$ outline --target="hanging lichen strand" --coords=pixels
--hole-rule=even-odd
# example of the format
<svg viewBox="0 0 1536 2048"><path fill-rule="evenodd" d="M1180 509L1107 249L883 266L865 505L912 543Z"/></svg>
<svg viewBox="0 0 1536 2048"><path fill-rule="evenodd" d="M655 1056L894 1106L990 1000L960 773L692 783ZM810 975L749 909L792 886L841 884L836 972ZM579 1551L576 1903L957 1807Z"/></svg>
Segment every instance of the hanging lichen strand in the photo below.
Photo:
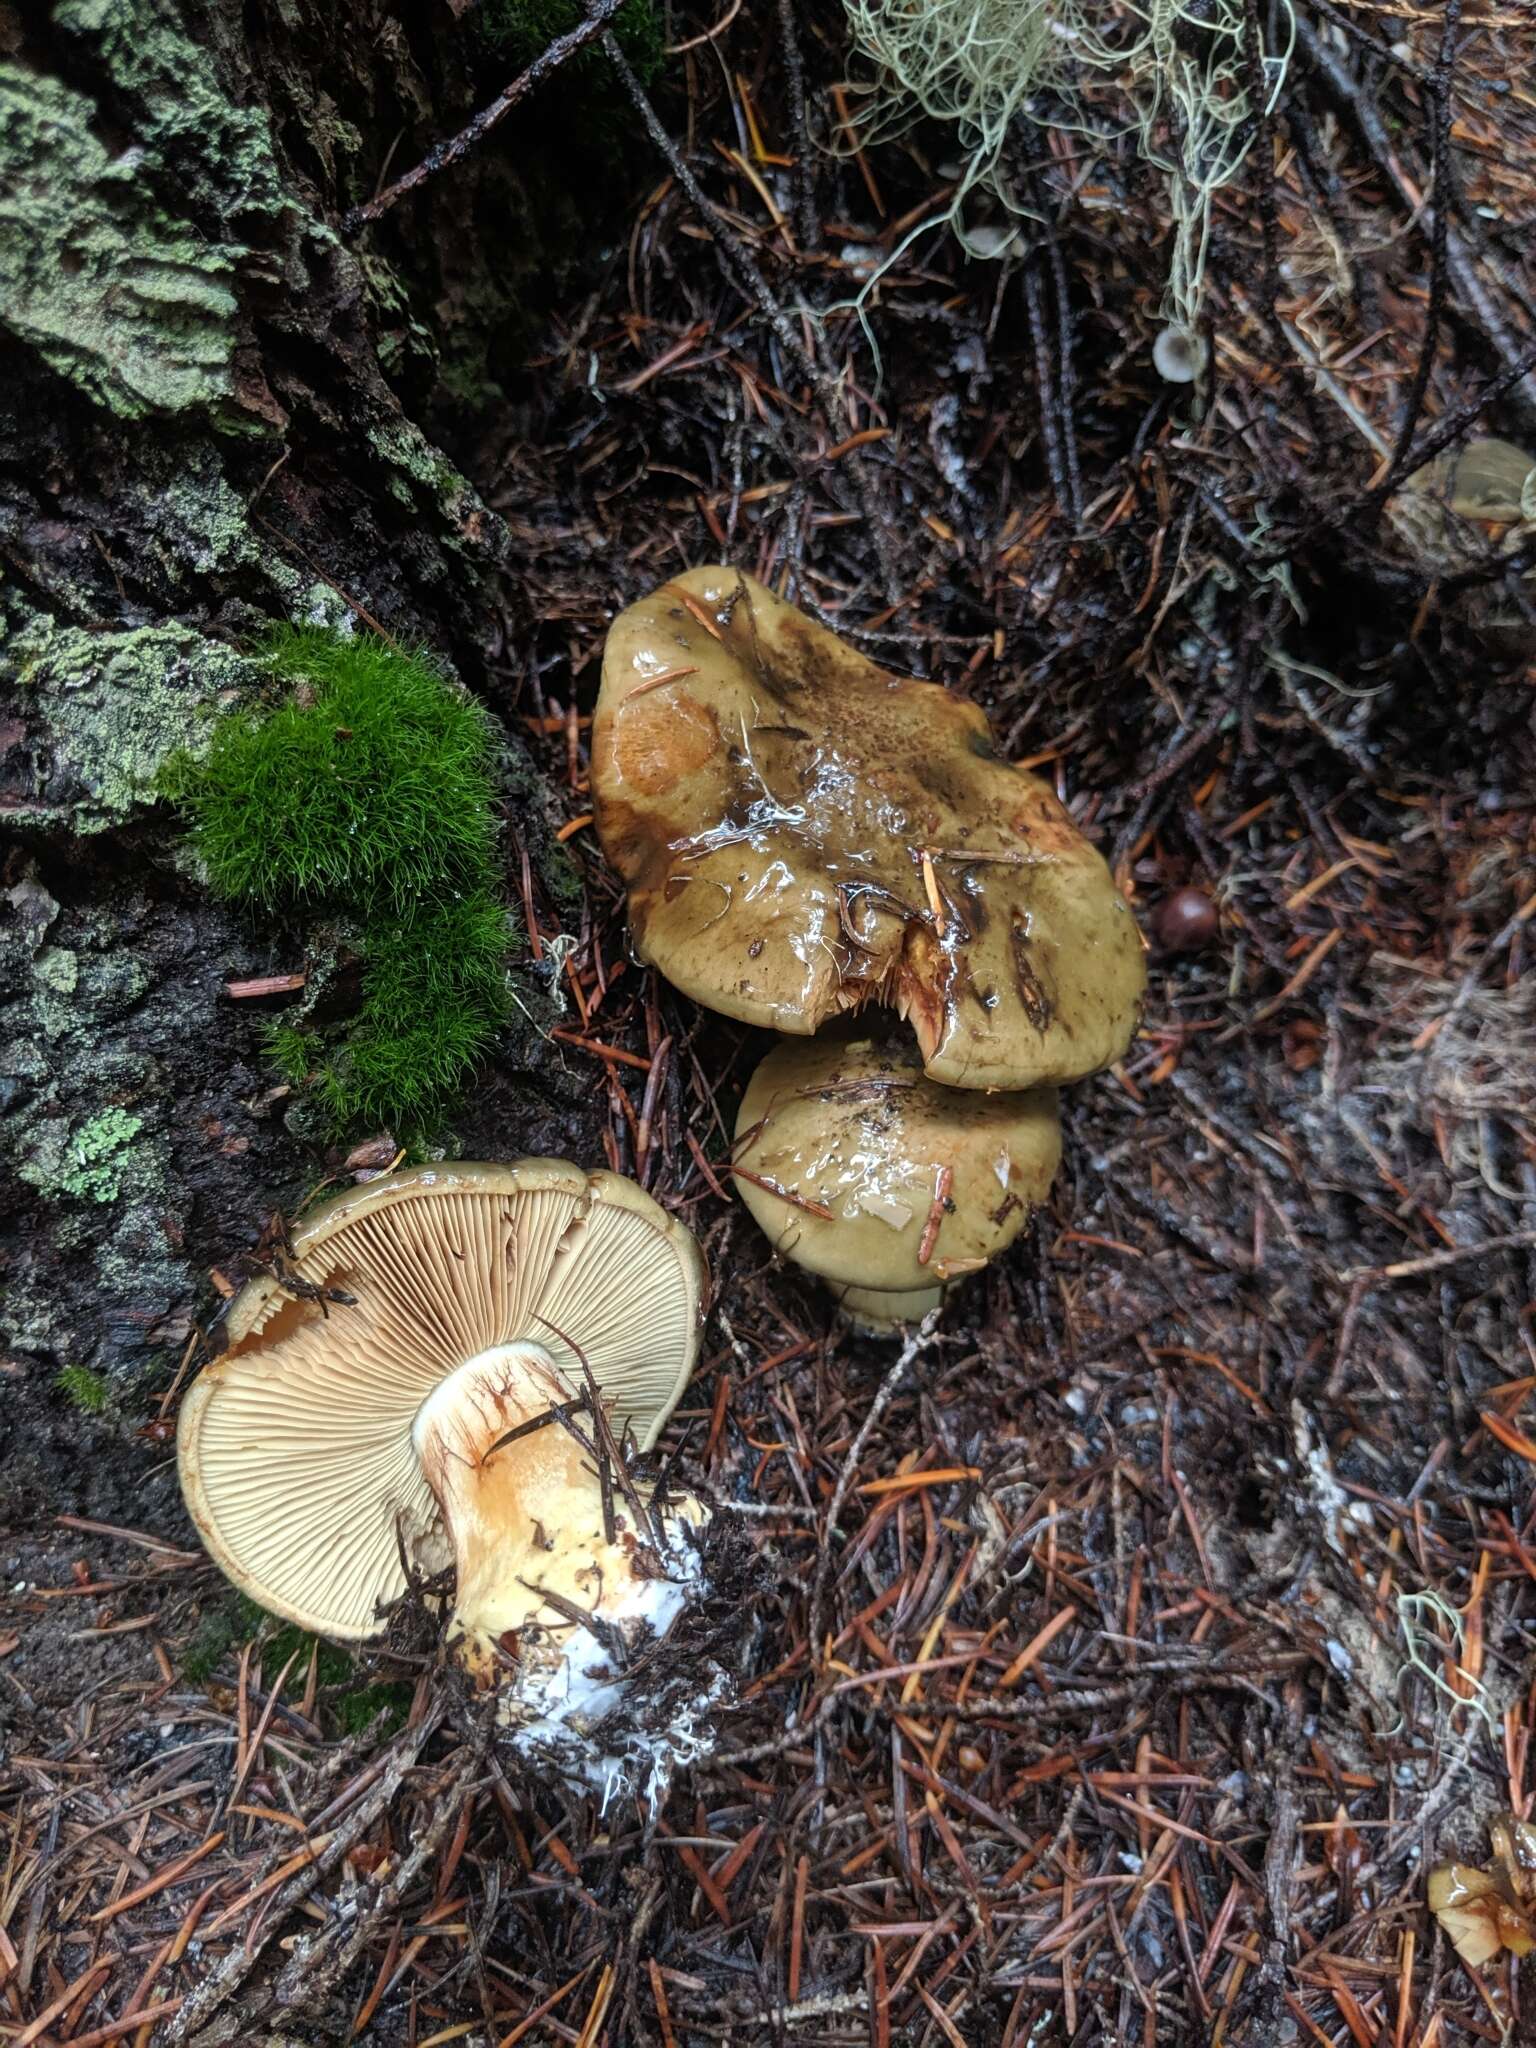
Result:
<svg viewBox="0 0 1536 2048"><path fill-rule="evenodd" d="M1130 129L1141 155L1166 180L1173 233L1162 315L1170 328L1191 336L1198 321L1213 197L1235 177L1258 128L1243 0L1204 0L1199 7L1153 0L1144 8L1080 0L844 0L853 42L877 70L857 118L862 141L901 131L923 116L953 125L965 153L946 219L973 256L1000 254L1008 238L975 238L966 230L965 201L980 190L1016 215L1029 214L1028 196L1016 190L1003 162L1006 139L1015 119L1071 130L1094 143ZM1290 0L1281 0L1276 44L1257 53L1266 111L1283 89L1294 39Z"/></svg>

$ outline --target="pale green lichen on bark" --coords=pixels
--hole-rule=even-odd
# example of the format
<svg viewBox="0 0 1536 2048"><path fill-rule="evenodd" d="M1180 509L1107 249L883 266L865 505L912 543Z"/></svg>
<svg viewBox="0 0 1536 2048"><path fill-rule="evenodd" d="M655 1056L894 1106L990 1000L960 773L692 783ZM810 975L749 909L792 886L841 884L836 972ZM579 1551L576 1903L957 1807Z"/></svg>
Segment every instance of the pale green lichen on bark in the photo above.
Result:
<svg viewBox="0 0 1536 2048"><path fill-rule="evenodd" d="M254 678L251 665L229 649L185 626L169 625L96 633L33 615L11 637L0 671L13 699L24 712L35 703L43 709L48 748L38 764L35 790L12 810L12 822L66 826L83 835L114 828L155 797L154 781L167 758L178 751L199 751L207 739L207 710L228 702Z"/></svg>
<svg viewBox="0 0 1536 2048"><path fill-rule="evenodd" d="M232 398L235 303L229 255L157 204L144 185L142 160L129 151L113 159L92 130L93 102L59 81L0 63L0 320L91 398L126 417L220 405Z"/></svg>
<svg viewBox="0 0 1536 2048"><path fill-rule="evenodd" d="M435 447L413 422L399 416L384 421L371 432L371 443L390 471L389 491L404 507L415 507L417 491L423 491L449 524L462 531L470 521L484 521L484 505L471 484L443 452Z"/></svg>
<svg viewBox="0 0 1536 2048"><path fill-rule="evenodd" d="M52 15L56 32L94 59L115 103L132 107L133 146L114 154L100 137L101 106L76 86L13 64L0 64L0 320L94 401L127 418L189 410L236 414L233 368L238 311L234 274L259 219L269 224L298 209L278 173L265 112L236 104L221 84L212 55L191 33L171 0L58 0Z"/></svg>
<svg viewBox="0 0 1536 2048"><path fill-rule="evenodd" d="M143 1118L112 1105L66 1136L60 1136L55 1126L20 1170L21 1176L49 1195L101 1203L115 1201L120 1193L122 1177L128 1162L124 1156L143 1127Z"/></svg>
<svg viewBox="0 0 1536 2048"><path fill-rule="evenodd" d="M116 89L135 103L135 136L138 146L165 158L173 155L195 202L225 220L253 211L273 216L292 204L275 165L265 112L235 104L221 85L208 49L190 36L172 0L57 0L53 16L58 31L89 46L110 72ZM210 9L207 26L212 32L218 25Z"/></svg>

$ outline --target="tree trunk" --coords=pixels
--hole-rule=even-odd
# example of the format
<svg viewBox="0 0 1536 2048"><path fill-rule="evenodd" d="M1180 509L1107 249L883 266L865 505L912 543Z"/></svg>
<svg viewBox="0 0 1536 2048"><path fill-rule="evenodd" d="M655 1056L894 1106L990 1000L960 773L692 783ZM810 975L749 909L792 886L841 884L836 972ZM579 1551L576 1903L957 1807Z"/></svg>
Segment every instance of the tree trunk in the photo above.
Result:
<svg viewBox="0 0 1536 2048"><path fill-rule="evenodd" d="M401 16L372 0L178 6L175 0L60 0L49 10L0 10L0 632L0 802L9 836L0 902L0 1088L10 1180L3 1210L5 1385L28 1420L4 1449L21 1500L97 1513L122 1509L110 1471L67 1457L69 1410L42 1392L61 1366L88 1366L119 1382L157 1360L168 1375L215 1264L236 1281L264 1199L293 1201L315 1177L315 1152L287 1129L293 1106L261 1057L262 1004L231 1000L225 982L302 965L303 929L257 924L210 901L153 786L167 756L198 744L212 714L259 680L244 651L272 621L354 623L429 649L483 691L488 653L516 626L506 531L434 439L442 391L482 373L487 340L517 332L517 280L534 255L529 204L502 155L484 151L425 189L355 250L332 224L494 92L498 74L471 75L479 42L449 7ZM543 1042L532 1026L551 1000L532 968L519 978L518 1022L454 1135L518 1148L560 1150L584 1142L580 1111L542 1089ZM509 735L503 775L513 826L550 888L562 887L537 775Z"/></svg>

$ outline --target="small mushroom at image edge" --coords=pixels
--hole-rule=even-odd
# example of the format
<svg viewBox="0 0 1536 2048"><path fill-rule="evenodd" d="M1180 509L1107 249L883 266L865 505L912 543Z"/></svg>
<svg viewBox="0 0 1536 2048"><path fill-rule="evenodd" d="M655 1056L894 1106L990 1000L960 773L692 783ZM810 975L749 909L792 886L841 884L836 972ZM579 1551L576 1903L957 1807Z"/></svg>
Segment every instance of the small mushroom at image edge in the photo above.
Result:
<svg viewBox="0 0 1536 2048"><path fill-rule="evenodd" d="M1487 1866L1448 1862L1431 1869L1427 1886L1429 1906L1464 1964L1476 1969L1496 1959L1504 1949L1521 1958L1536 1949L1536 1825L1505 1812L1490 1824L1491 1859Z"/></svg>
<svg viewBox="0 0 1536 2048"><path fill-rule="evenodd" d="M205 1546L226 1575L263 1607L325 1637L362 1641L385 1631L384 1609L407 1590L407 1574L455 1571L449 1650L479 1689L498 1691L497 1717L513 1746L610 1792L625 1784L658 1796L675 1766L707 1751L707 1716L729 1690L722 1671L685 1659L689 1684L639 1731L630 1711L617 1750L592 1735L617 1706L634 1707L623 1678L627 1655L666 1633L705 1588L695 1533L707 1519L701 1503L682 1494L654 1500L627 1477L622 1446L650 1450L678 1400L695 1362L706 1281L693 1236L630 1181L556 1161L529 1159L501 1165L454 1164L392 1173L319 1206L292 1233L292 1265L246 1286L227 1310L225 1351L196 1379L181 1408L177 1446L184 1497Z"/></svg>
<svg viewBox="0 0 1536 2048"><path fill-rule="evenodd" d="M995 1094L944 1089L924 1076L917 1050L905 1038L860 1033L781 1041L756 1070L742 1098L732 1169L744 1202L783 1256L826 1280L849 1318L868 1331L885 1332L938 1306L950 1284L979 1269L1014 1240L1047 1195L1060 1160L1061 1136L1054 1088Z"/></svg>
<svg viewBox="0 0 1536 2048"><path fill-rule="evenodd" d="M808 1036L841 1013L884 1004L911 1025L929 1078L955 1088L1014 1090L1085 1077L1121 1057L1134 1034L1146 977L1141 937L1106 865L1046 784L1000 758L981 709L939 685L890 674L749 576L719 567L691 569L620 614L608 632L593 727L592 786L601 846L627 888L633 941L638 955L706 1008L789 1035Z"/></svg>

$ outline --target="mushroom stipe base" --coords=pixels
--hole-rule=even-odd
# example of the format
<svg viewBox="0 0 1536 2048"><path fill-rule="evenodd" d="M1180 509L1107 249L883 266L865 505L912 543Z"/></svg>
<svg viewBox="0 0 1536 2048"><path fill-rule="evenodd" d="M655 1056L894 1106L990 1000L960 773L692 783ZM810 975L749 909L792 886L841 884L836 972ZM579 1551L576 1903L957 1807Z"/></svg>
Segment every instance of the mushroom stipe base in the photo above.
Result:
<svg viewBox="0 0 1536 2048"><path fill-rule="evenodd" d="M211 1556L242 1591L302 1627L346 1641L378 1637L413 1574L456 1571L448 1650L476 1688L492 1694L509 1744L540 1765L597 1786L606 1798L630 1784L657 1798L680 1760L702 1753L729 1680L691 1632L709 1587L697 1540L703 1506L673 1493L657 1511L624 1469L621 1445L651 1449L696 1359L706 1275L692 1234L629 1180L533 1157L501 1164L455 1162L388 1175L322 1203L292 1231L292 1271L253 1280L229 1306L224 1348L188 1390L178 1423L178 1459L187 1507Z"/></svg>
<svg viewBox="0 0 1536 2048"><path fill-rule="evenodd" d="M660 1539L653 1527L636 1528L634 1507L622 1497L610 1499L612 1541L604 1531L604 1493L588 1449L554 1419L507 1442L508 1435L571 1399L549 1351L527 1342L496 1347L472 1357L439 1384L418 1411L411 1434L423 1472L439 1504L454 1555L457 1590L449 1645L480 1688L503 1688L502 1719L523 1719L525 1689L538 1691L539 1719L591 1721L617 1698L626 1640L647 1627L663 1633L685 1601L660 1551L702 1514L691 1502L674 1513Z"/></svg>

